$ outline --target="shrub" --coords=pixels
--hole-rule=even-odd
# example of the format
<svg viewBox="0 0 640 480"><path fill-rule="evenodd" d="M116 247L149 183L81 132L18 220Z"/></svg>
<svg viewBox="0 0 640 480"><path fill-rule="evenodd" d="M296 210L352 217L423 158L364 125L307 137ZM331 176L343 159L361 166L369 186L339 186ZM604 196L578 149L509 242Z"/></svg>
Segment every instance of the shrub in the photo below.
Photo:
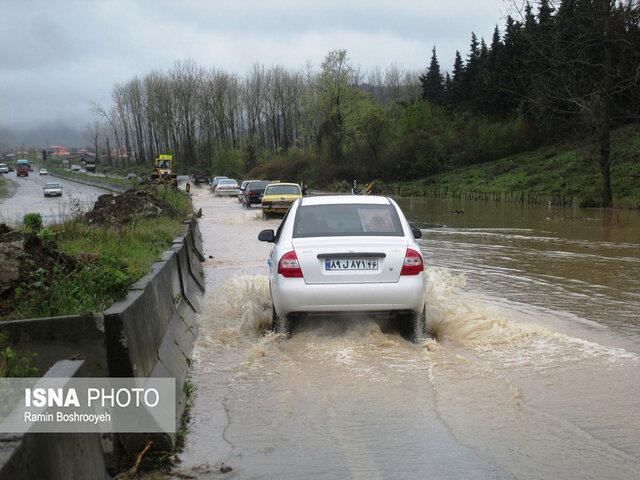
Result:
<svg viewBox="0 0 640 480"><path fill-rule="evenodd" d="M51 242L53 241L55 236L53 231L51 229L47 228L43 228L39 231L38 235L42 241L47 242Z"/></svg>
<svg viewBox="0 0 640 480"><path fill-rule="evenodd" d="M30 230L35 233L41 229L43 225L42 217L40 213L26 213L23 218L23 222L24 226Z"/></svg>

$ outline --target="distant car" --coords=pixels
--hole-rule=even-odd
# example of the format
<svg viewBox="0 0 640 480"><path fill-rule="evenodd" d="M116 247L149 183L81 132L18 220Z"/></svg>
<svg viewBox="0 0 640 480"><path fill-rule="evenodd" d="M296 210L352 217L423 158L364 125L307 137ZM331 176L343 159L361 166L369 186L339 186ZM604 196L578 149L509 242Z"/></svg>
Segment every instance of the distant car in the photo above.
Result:
<svg viewBox="0 0 640 480"><path fill-rule="evenodd" d="M78 172L82 170L81 169L80 165L75 164L70 166L70 171Z"/></svg>
<svg viewBox="0 0 640 480"><path fill-rule="evenodd" d="M252 205L261 204L264 192L266 188L271 182L267 180L253 180L255 181L250 181L245 185L245 189L241 192L242 194L242 198L241 200L243 207L248 208Z"/></svg>
<svg viewBox="0 0 640 480"><path fill-rule="evenodd" d="M274 243L269 260L270 269L269 283L273 307L272 312L274 329L287 334L291 321L303 315L308 317L360 313L371 317L394 320L403 336L408 339L417 340L426 336L426 277L422 255L416 239L421 237L420 229L412 229L398 205L390 198L378 196L319 196L300 199L294 202L276 233L272 229L260 231L258 240Z"/></svg>
<svg viewBox="0 0 640 480"><path fill-rule="evenodd" d="M243 180L238 190L238 198L239 202L242 202L242 194L246 185L249 181L250 180Z"/></svg>
<svg viewBox="0 0 640 480"><path fill-rule="evenodd" d="M294 183L271 183L265 188L261 204L263 214L267 217L273 214L285 214L294 201L302 197L301 189L299 185Z"/></svg>
<svg viewBox="0 0 640 480"><path fill-rule="evenodd" d="M0 163L0 174L9 173L10 171L10 169L8 165L4 163Z"/></svg>
<svg viewBox="0 0 640 480"><path fill-rule="evenodd" d="M237 195L238 187L237 181L234 179L224 178L219 180L215 188L214 192L216 196L228 195L235 196Z"/></svg>
<svg viewBox="0 0 640 480"><path fill-rule="evenodd" d="M41 168L38 173L40 176L44 175L48 175L48 171L46 169L42 168Z"/></svg>
<svg viewBox="0 0 640 480"><path fill-rule="evenodd" d="M56 183L46 183L43 188L44 197L57 196L61 196L62 194L62 187L60 184Z"/></svg>
<svg viewBox="0 0 640 480"><path fill-rule="evenodd" d="M208 176L206 173L202 172L197 172L192 175L192 180L194 185L198 185L201 183L208 183Z"/></svg>
<svg viewBox="0 0 640 480"><path fill-rule="evenodd" d="M132 181L138 179L138 177L136 173L130 172L125 176L125 180L128 181Z"/></svg>
<svg viewBox="0 0 640 480"><path fill-rule="evenodd" d="M218 183L221 179L226 179L229 177L223 176L215 176L212 180L210 186L211 193L212 192L214 192L216 187Z"/></svg>

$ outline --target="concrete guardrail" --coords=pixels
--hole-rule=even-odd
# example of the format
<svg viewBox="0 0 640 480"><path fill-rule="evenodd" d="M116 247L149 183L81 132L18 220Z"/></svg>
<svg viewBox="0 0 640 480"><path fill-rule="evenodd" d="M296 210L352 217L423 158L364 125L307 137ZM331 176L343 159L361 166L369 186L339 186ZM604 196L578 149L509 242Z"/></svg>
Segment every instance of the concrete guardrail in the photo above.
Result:
<svg viewBox="0 0 640 480"><path fill-rule="evenodd" d="M54 177L63 179L77 183L85 185L90 186L101 188L106 190L118 193L122 193L128 189L128 187L123 185L98 179L101 177L96 177L96 180L83 179L70 175L69 176L56 173L49 173L49 175Z"/></svg>

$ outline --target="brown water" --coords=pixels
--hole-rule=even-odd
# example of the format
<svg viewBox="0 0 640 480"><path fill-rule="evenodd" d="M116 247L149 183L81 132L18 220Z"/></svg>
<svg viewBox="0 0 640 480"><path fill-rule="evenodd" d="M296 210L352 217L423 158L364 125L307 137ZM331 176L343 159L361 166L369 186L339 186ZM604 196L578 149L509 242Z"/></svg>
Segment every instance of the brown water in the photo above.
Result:
<svg viewBox="0 0 640 480"><path fill-rule="evenodd" d="M493 297L494 301L515 302L527 310L533 306L550 310L553 317L563 317L559 325L571 326L573 322L587 323L618 333L623 341L635 344L634 351L640 351L640 212L628 210L607 210L533 206L486 202L464 202L448 200L406 199L400 202L411 222L430 227L424 233L423 251L429 264L464 274L470 287Z"/></svg>
<svg viewBox="0 0 640 480"><path fill-rule="evenodd" d="M217 479L221 463L234 467L227 476L237 478L314 478L411 479L415 478L640 479L640 363L638 213L618 212L618 219L604 220L600 212L527 208L512 205L458 204L406 200L401 202L411 220L427 227L421 244L428 263L428 314L438 338L414 346L395 333L383 333L374 321L354 317L348 322L303 323L291 340L263 332L271 320L266 263L270 245L255 241L258 231L275 226L277 221L263 221L255 211L245 211L232 199L214 199L203 189L194 190L194 202L205 212L201 224L209 259L205 264L208 287L194 360L193 380L198 388L187 443L177 475Z"/></svg>

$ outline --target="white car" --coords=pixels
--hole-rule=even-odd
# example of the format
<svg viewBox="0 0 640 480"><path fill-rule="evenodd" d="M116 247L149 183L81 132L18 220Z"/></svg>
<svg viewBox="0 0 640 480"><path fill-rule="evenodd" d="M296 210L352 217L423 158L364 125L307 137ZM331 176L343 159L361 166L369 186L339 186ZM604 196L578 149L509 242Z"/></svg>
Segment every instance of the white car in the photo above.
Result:
<svg viewBox="0 0 640 480"><path fill-rule="evenodd" d="M395 320L401 333L408 339L415 340L426 336L426 277L423 259L416 239L421 237L420 229L412 229L398 205L391 199L379 196L344 196L307 197L294 201L277 231L263 230L259 235L258 240L275 243L269 258L270 271L269 282L273 306L273 326L278 331L288 334L291 320L303 314L307 316L345 313L361 313L369 316Z"/></svg>
<svg viewBox="0 0 640 480"><path fill-rule="evenodd" d="M44 175L48 175L48 171L46 169L42 168L38 172L40 176Z"/></svg>
<svg viewBox="0 0 640 480"><path fill-rule="evenodd" d="M62 187L60 184L56 183L46 183L43 188L43 191L44 197L55 196L62 196Z"/></svg>
<svg viewBox="0 0 640 480"><path fill-rule="evenodd" d="M7 164L3 163L0 163L0 174L9 173L10 170Z"/></svg>
<svg viewBox="0 0 640 480"><path fill-rule="evenodd" d="M235 179L224 178L219 180L215 188L214 192L216 196L225 195L230 195L237 196L238 192L238 185Z"/></svg>
<svg viewBox="0 0 640 480"><path fill-rule="evenodd" d="M75 165L71 165L70 170L71 171L77 172L81 171L81 169L80 165L73 164Z"/></svg>

